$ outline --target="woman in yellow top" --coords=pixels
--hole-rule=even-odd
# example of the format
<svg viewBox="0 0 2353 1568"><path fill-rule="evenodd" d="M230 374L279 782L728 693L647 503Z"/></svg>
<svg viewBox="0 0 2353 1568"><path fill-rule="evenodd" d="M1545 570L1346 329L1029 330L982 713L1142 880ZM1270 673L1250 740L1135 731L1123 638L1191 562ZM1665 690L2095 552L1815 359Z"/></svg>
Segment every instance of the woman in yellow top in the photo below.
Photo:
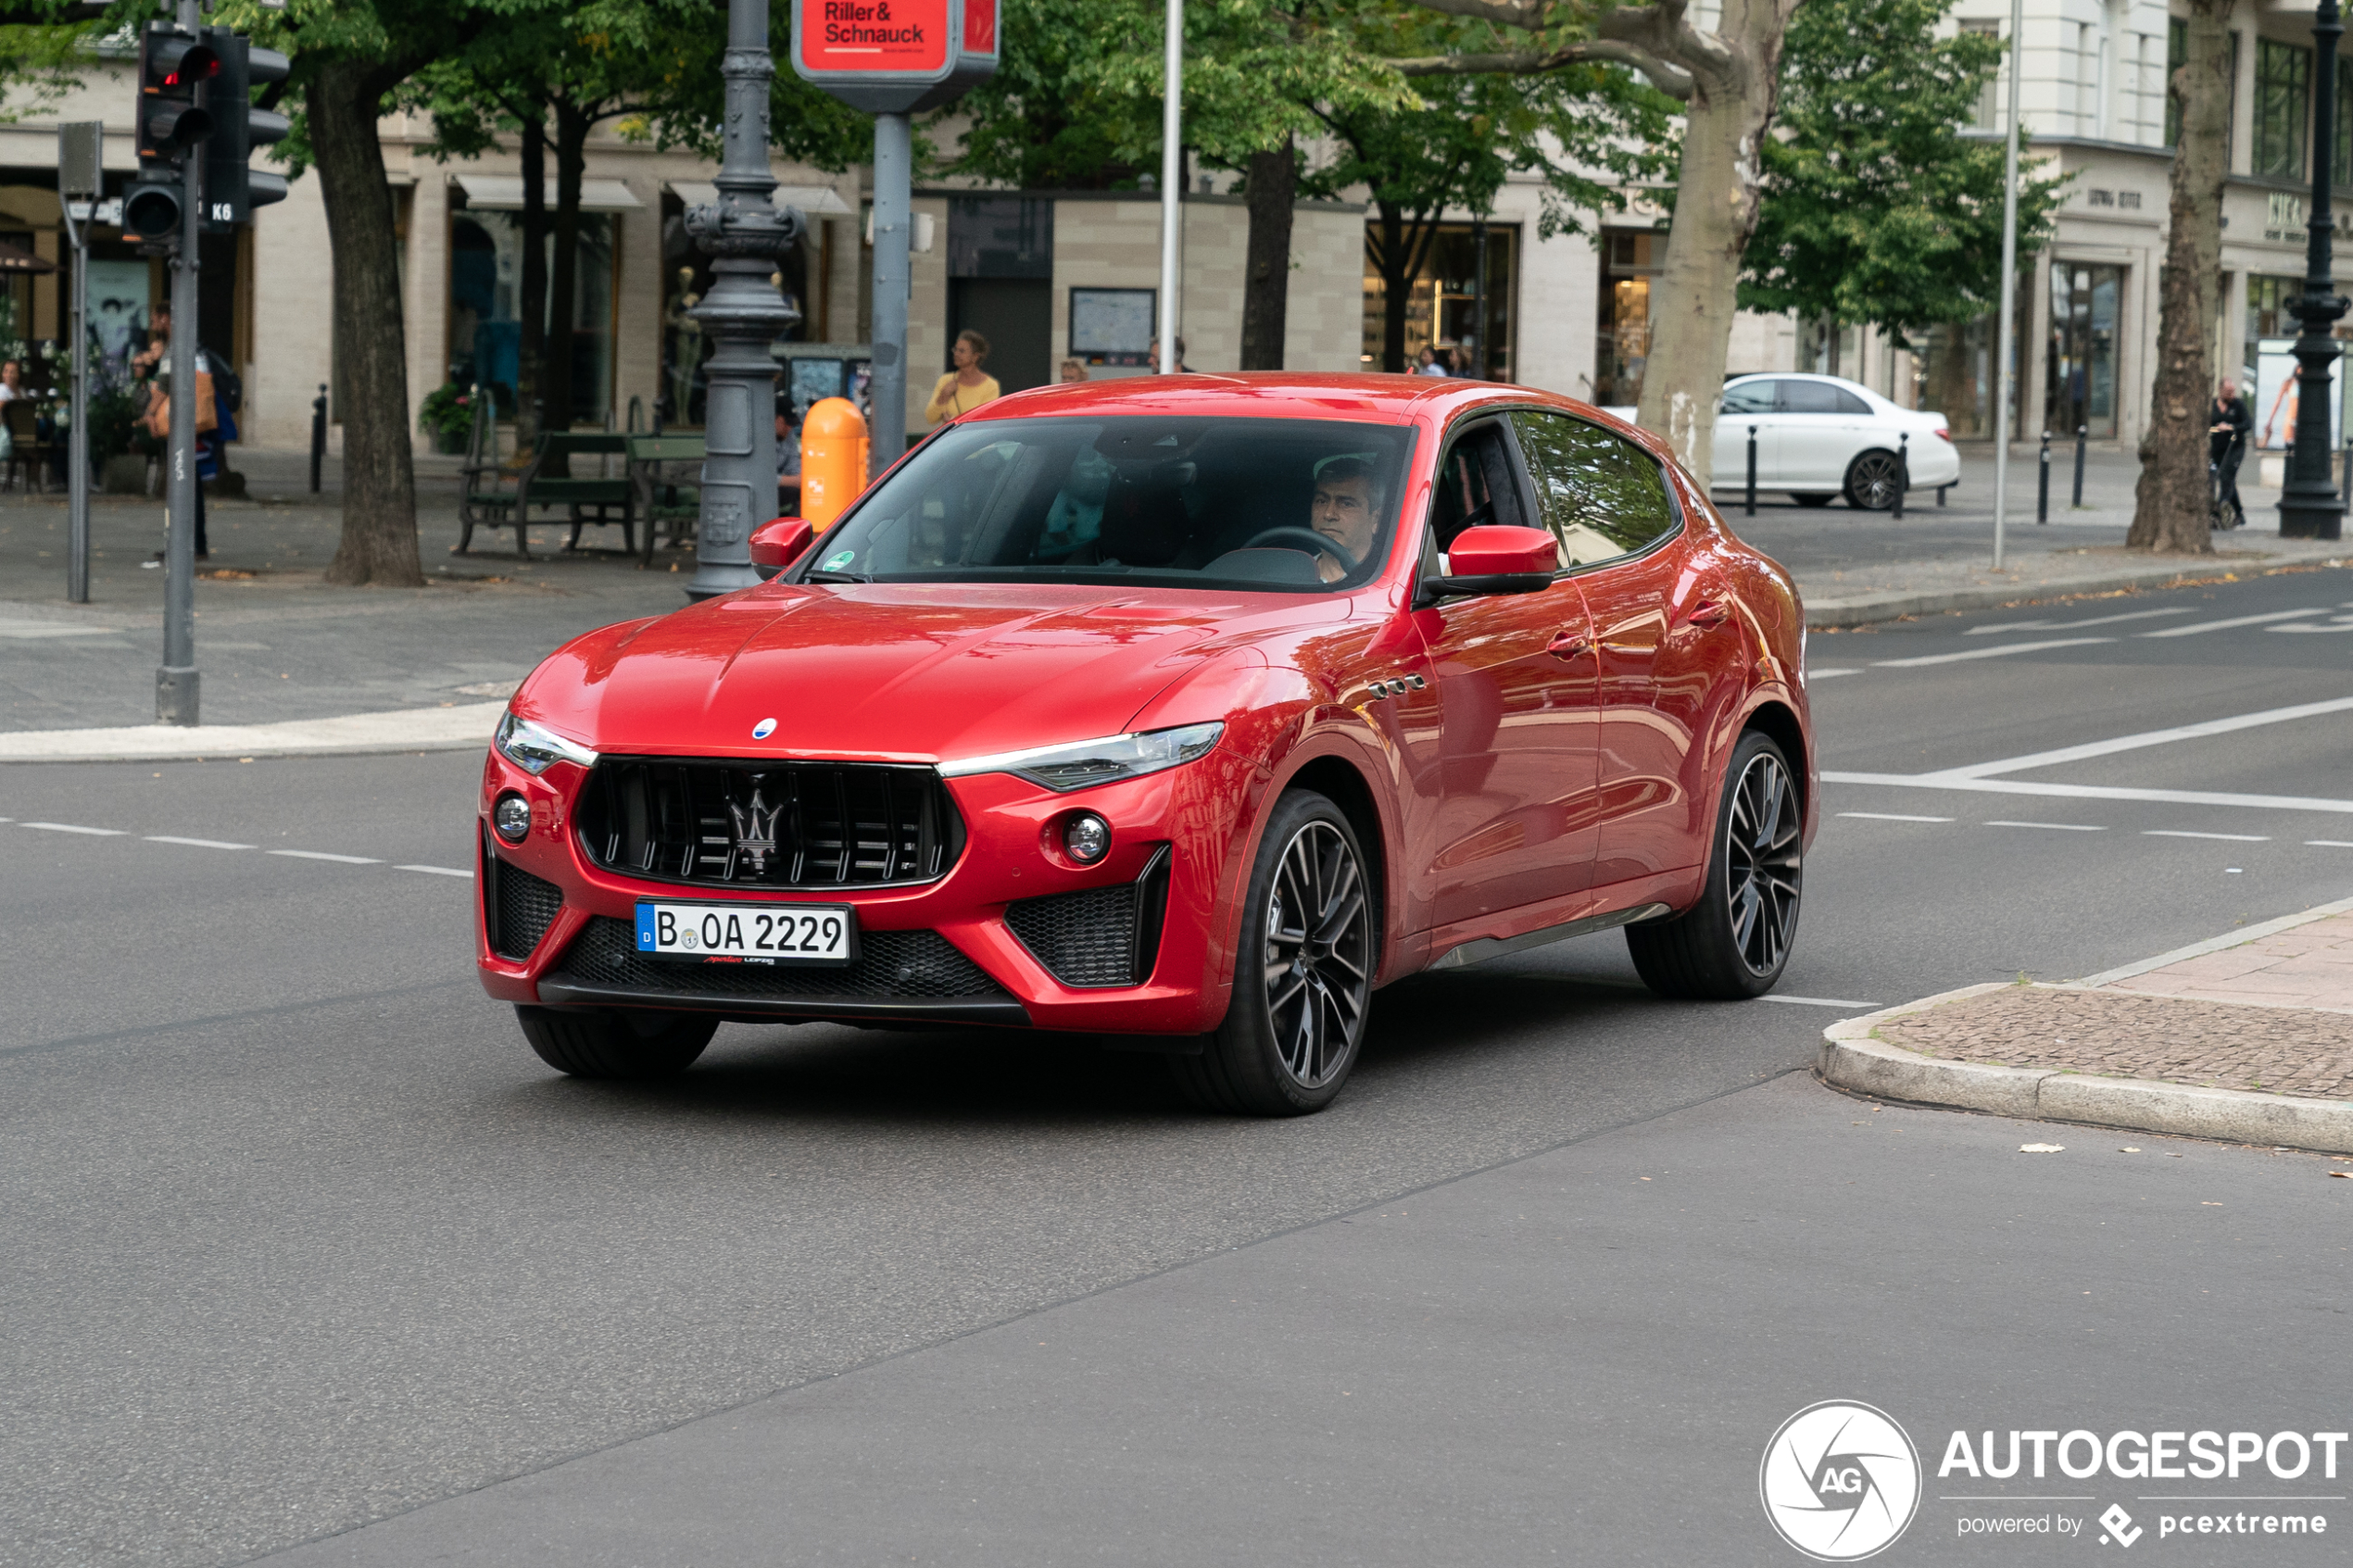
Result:
<svg viewBox="0 0 2353 1568"><path fill-rule="evenodd" d="M936 425L966 413L1000 395L1000 386L981 369L990 349L986 338L976 331L965 330L959 334L950 352L955 370L938 379L925 410L925 420Z"/></svg>

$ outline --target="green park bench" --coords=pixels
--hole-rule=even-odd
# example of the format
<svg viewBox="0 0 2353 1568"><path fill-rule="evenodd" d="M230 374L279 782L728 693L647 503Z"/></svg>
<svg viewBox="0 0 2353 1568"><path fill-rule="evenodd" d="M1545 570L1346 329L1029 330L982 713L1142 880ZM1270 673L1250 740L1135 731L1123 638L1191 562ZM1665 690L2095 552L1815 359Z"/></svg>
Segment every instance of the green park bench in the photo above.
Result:
<svg viewBox="0 0 2353 1568"><path fill-rule="evenodd" d="M703 435L633 433L626 437L627 470L638 497L638 511L645 521L641 562L649 566L665 525L672 545L680 545L693 536L699 509L699 485L667 482L662 475L664 463L702 462L707 453Z"/></svg>
<svg viewBox="0 0 2353 1568"><path fill-rule="evenodd" d="M530 508L564 508L572 527L566 548L576 551L585 526L619 523L623 531L623 551L635 555L635 488L626 474L610 477L569 471L592 466L587 460L611 456L626 457L628 435L610 433L547 432L542 434L537 453L518 482L512 511L520 553L527 555L527 528Z"/></svg>

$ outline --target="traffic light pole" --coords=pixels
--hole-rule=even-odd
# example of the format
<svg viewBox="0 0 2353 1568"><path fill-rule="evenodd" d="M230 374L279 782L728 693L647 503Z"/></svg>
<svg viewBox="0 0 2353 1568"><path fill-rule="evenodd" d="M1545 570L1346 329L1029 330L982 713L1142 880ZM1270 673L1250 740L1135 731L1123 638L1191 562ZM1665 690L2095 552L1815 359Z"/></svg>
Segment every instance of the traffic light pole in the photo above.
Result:
<svg viewBox="0 0 2353 1568"><path fill-rule="evenodd" d="M201 149L190 149L182 159L182 197L177 253L171 257L170 413L167 464L169 522L166 545L163 659L157 674L157 715L159 722L193 726L199 722L199 676L195 660L193 588L195 575L196 476L195 453L199 255L204 157ZM193 30L202 24L196 0L180 0L180 23Z"/></svg>

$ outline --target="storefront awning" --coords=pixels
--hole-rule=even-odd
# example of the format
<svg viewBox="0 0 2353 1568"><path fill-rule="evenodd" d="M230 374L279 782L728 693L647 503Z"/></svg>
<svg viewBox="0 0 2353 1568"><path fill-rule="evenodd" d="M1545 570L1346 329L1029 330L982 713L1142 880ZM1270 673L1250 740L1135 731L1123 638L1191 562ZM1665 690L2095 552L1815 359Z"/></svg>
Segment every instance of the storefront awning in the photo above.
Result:
<svg viewBox="0 0 2353 1568"><path fill-rule="evenodd" d="M0 272L31 273L44 273L54 272L57 270L56 264L45 260L14 245L0 241Z"/></svg>
<svg viewBox="0 0 2353 1568"><path fill-rule="evenodd" d="M795 207L811 217L855 217L854 211L833 187L827 186L779 185L771 198L776 207ZM720 195L714 182L673 180L666 185L687 207L716 204Z"/></svg>
<svg viewBox="0 0 2353 1568"><path fill-rule="evenodd" d="M470 208L492 210L521 210L524 205L522 176L464 173L454 177L465 193ZM606 178L586 178L582 181L581 210L585 212L616 212L643 210L643 205L620 180ZM557 196L556 182L551 177L545 185L546 202L552 211Z"/></svg>

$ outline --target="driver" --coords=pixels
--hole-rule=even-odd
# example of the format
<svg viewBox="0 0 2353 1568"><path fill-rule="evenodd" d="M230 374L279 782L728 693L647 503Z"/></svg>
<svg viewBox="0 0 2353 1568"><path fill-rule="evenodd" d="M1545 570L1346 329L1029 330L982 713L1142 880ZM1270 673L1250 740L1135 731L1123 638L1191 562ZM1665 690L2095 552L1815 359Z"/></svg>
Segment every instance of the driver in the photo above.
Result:
<svg viewBox="0 0 2353 1568"><path fill-rule="evenodd" d="M1311 507L1311 528L1347 552L1360 565L1374 544L1385 495L1372 466L1361 458L1350 457L1328 460L1316 474ZM1330 555L1317 555L1318 573L1325 582L1338 581L1348 573Z"/></svg>

